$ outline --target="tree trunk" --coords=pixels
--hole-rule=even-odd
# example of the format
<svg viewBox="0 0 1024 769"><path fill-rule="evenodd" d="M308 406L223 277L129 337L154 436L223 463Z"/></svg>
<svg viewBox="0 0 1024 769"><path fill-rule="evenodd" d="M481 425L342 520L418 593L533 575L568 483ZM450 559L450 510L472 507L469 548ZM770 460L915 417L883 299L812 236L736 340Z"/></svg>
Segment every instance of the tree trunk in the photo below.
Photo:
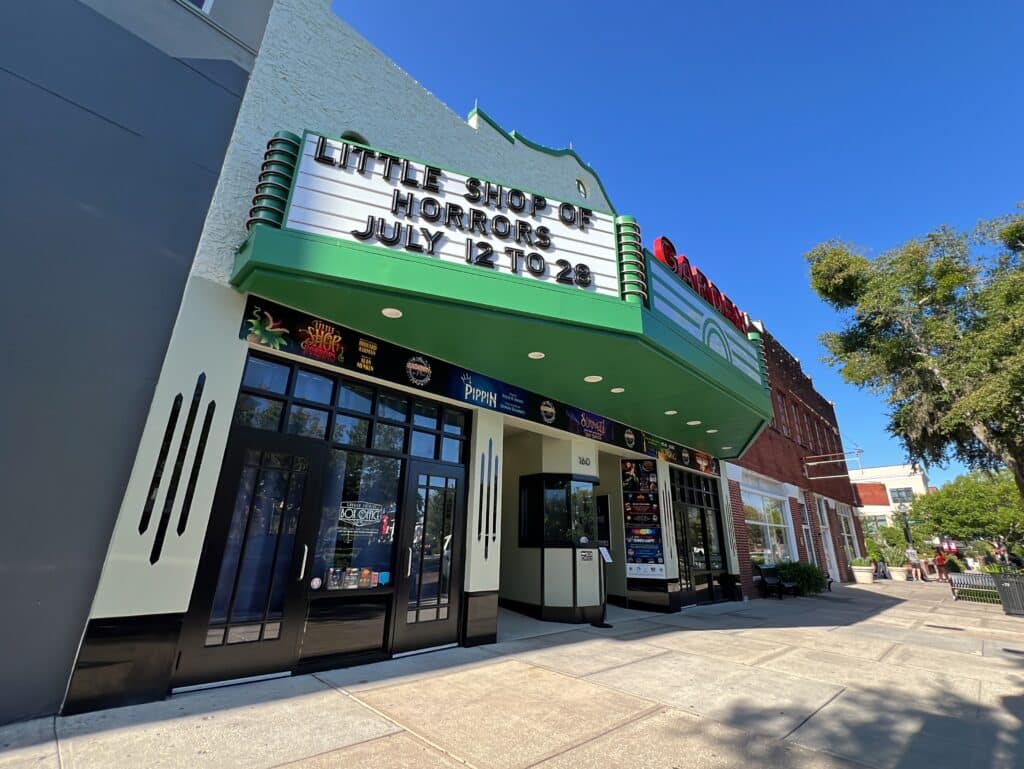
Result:
<svg viewBox="0 0 1024 769"><path fill-rule="evenodd" d="M972 431L981 444L995 457L1004 463L1012 476L1022 501L1024 503L1024 452L1014 452L1006 450L995 441L987 425L981 424L972 425Z"/></svg>

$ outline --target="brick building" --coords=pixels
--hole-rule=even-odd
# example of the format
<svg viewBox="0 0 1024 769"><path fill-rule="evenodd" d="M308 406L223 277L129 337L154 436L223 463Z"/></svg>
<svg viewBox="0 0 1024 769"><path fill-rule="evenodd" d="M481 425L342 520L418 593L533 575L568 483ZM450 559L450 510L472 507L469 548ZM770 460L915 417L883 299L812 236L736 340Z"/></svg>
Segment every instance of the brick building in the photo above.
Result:
<svg viewBox="0 0 1024 769"><path fill-rule="evenodd" d="M758 596L754 564L796 560L817 564L837 581L850 581L849 561L864 554L863 533L853 507L857 504L847 472L845 456L834 407L815 387L798 362L769 332L763 330L762 339L774 418L742 458L725 463L729 502L744 595Z"/></svg>

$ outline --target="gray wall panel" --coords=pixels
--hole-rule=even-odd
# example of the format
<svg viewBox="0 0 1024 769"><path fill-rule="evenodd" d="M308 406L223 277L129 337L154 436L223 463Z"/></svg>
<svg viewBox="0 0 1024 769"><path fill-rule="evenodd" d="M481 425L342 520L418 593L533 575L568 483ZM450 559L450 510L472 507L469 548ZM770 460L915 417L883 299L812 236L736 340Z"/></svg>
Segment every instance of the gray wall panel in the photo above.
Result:
<svg viewBox="0 0 1024 769"><path fill-rule="evenodd" d="M4 186L0 202L3 277L0 281L0 326L4 328L0 428L0 587L0 723L55 712L61 702L205 215L238 107L238 95L186 63L170 57L77 2L48 0L9 8L0 37L0 124L5 145Z"/></svg>

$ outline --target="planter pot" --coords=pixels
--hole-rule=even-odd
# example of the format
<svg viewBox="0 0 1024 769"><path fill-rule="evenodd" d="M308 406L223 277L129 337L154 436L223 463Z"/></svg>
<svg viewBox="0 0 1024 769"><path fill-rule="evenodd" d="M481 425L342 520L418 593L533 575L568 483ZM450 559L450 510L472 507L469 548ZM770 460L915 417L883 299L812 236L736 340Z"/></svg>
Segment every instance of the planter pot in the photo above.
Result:
<svg viewBox="0 0 1024 769"><path fill-rule="evenodd" d="M901 566L899 567L889 567L889 572L892 580L904 582L908 581L908 568Z"/></svg>
<svg viewBox="0 0 1024 769"><path fill-rule="evenodd" d="M851 568L853 572L855 582L858 584L873 584L874 580L874 566L853 566Z"/></svg>

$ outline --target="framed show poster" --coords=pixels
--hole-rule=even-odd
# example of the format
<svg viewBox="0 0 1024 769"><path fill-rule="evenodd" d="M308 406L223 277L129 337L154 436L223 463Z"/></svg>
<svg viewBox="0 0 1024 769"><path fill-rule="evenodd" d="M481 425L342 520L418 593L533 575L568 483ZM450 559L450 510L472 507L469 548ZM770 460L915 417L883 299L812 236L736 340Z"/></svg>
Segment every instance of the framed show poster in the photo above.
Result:
<svg viewBox="0 0 1024 769"><path fill-rule="evenodd" d="M621 460L621 473L623 493L626 560L626 578L641 578L664 579L666 575L663 548L656 462L652 460Z"/></svg>

